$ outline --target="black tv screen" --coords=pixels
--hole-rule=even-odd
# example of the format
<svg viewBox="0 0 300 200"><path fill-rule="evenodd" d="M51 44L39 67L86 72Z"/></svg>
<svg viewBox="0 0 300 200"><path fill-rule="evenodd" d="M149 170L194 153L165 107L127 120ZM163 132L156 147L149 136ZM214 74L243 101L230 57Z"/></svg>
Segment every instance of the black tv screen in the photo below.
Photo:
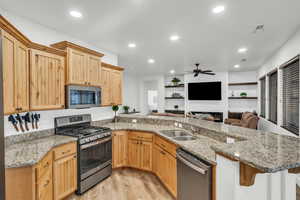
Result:
<svg viewBox="0 0 300 200"><path fill-rule="evenodd" d="M221 89L221 82L201 82L197 83L189 83L188 86L188 99L191 100L222 100Z"/></svg>

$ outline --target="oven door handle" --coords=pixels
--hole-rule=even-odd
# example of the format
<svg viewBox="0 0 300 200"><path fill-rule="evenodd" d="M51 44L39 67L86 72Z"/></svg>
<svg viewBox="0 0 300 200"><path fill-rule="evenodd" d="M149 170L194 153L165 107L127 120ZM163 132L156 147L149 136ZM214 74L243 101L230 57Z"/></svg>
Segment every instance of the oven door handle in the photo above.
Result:
<svg viewBox="0 0 300 200"><path fill-rule="evenodd" d="M87 144L81 145L80 149L82 149L82 150L87 148L101 144L109 141L112 140L112 137L108 137L110 138L101 139Z"/></svg>
<svg viewBox="0 0 300 200"><path fill-rule="evenodd" d="M202 174L205 175L207 170L205 169L200 168L200 167L193 164L187 160L179 154L177 154L177 158L182 162L189 167Z"/></svg>

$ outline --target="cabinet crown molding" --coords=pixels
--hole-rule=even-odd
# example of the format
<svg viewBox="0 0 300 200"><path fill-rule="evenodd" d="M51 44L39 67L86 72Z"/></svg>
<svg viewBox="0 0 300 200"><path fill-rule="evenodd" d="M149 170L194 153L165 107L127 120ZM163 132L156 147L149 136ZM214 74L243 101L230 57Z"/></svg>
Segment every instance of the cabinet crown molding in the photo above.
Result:
<svg viewBox="0 0 300 200"><path fill-rule="evenodd" d="M68 48L70 48L78 50L82 52L87 53L98 57L102 57L105 55L101 53L87 48L73 43L68 41L60 41L62 42L55 43L50 45L50 46L58 49L65 50Z"/></svg>
<svg viewBox="0 0 300 200"><path fill-rule="evenodd" d="M14 26L6 19L1 15L0 16L0 28L2 29L11 35L23 44L28 48L36 49L39 50L54 54L62 56L66 56L66 52L65 52L61 50L43 45L36 43L33 42L29 39L23 34Z"/></svg>
<svg viewBox="0 0 300 200"><path fill-rule="evenodd" d="M102 64L102 68L103 67L116 70L120 71L124 71L124 68L119 66L117 66L103 62L100 64Z"/></svg>

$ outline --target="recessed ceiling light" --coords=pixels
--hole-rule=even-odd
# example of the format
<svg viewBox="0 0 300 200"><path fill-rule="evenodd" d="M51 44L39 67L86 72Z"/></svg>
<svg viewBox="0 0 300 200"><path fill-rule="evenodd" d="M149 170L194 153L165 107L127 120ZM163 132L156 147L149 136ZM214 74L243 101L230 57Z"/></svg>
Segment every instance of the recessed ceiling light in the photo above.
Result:
<svg viewBox="0 0 300 200"><path fill-rule="evenodd" d="M130 48L135 48L136 46L136 44L134 43L129 43L128 46Z"/></svg>
<svg viewBox="0 0 300 200"><path fill-rule="evenodd" d="M171 75L172 74L175 74L175 70L170 70Z"/></svg>
<svg viewBox="0 0 300 200"><path fill-rule="evenodd" d="M233 68L239 68L241 66L237 64L233 66L235 67Z"/></svg>
<svg viewBox="0 0 300 200"><path fill-rule="evenodd" d="M151 58L152 59L148 59L148 63L152 64L155 63L155 60Z"/></svg>
<svg viewBox="0 0 300 200"><path fill-rule="evenodd" d="M78 11L74 10L72 10L71 12L70 10L70 15L75 18L82 18L82 13Z"/></svg>
<svg viewBox="0 0 300 200"><path fill-rule="evenodd" d="M218 14L224 12L225 10L225 6L221 5L217 6L212 9L212 11L214 14Z"/></svg>
<svg viewBox="0 0 300 200"><path fill-rule="evenodd" d="M248 49L244 47L243 48L239 48L238 51L240 53L244 53L248 51Z"/></svg>
<svg viewBox="0 0 300 200"><path fill-rule="evenodd" d="M170 38L171 41L176 41L180 39L181 38L177 35L174 35L170 36Z"/></svg>

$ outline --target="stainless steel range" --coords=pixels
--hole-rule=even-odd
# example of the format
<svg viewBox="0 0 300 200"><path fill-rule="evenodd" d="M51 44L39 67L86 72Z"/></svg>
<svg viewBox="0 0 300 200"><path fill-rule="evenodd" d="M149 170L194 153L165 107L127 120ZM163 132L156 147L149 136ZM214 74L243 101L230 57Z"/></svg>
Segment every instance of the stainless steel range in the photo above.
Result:
<svg viewBox="0 0 300 200"><path fill-rule="evenodd" d="M55 118L55 133L60 135L64 135L78 138L78 188L76 192L77 194L81 194L85 192L89 189L94 186L98 183L111 175L112 171L112 142L111 129L102 127L97 127L91 126L91 115L87 114L88 115L81 115L61 117Z"/></svg>

